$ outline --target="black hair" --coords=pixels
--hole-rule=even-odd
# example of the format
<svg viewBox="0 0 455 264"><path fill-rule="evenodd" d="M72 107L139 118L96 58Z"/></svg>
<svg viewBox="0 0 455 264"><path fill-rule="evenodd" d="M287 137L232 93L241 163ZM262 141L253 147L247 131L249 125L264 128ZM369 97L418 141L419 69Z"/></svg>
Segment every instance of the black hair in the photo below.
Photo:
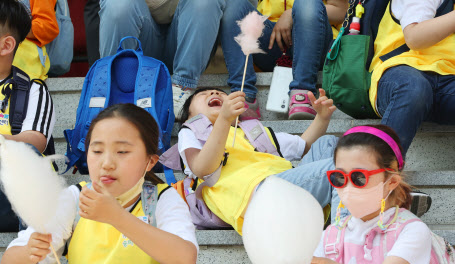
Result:
<svg viewBox="0 0 455 264"><path fill-rule="evenodd" d="M18 46L27 36L31 29L31 15L29 9L21 1L15 0L0 0L0 37L4 35L9 33L16 40L16 44L15 51L17 50Z"/></svg>
<svg viewBox="0 0 455 264"><path fill-rule="evenodd" d="M227 94L224 90L217 88L209 87L205 87L207 88L201 88L196 90L185 102L182 108L179 113L179 119L178 117L179 122L184 123L189 117L189 109L192 101L195 95L197 95L197 94L205 91L214 90L219 91L225 94Z"/></svg>
<svg viewBox="0 0 455 264"><path fill-rule="evenodd" d="M334 163L336 164L337 151L340 149L350 149L356 147L365 147L372 151L376 158L376 161L380 168L390 168L394 169L392 165L398 166L397 158L391 147L382 139L374 135L366 133L352 133L340 138L334 153ZM401 180L401 182L390 196L391 199L395 199L400 207L409 208L413 197L410 196L411 186ZM366 125L380 130L389 135L397 144L401 153L404 153L398 136L394 130L388 126L384 125ZM400 171L397 166L397 170L401 172L403 168ZM388 173L386 170L386 176Z"/></svg>
<svg viewBox="0 0 455 264"><path fill-rule="evenodd" d="M134 125L138 131L145 146L147 155L152 155L157 154L158 150L159 130L158 126L154 118L145 110L133 104L118 104L110 106L98 114L92 121L87 134L85 144L85 148L88 152L89 147L93 130L97 123L105 119L117 117L122 118ZM145 179L155 184L162 183L164 182L154 174L152 170L146 173Z"/></svg>

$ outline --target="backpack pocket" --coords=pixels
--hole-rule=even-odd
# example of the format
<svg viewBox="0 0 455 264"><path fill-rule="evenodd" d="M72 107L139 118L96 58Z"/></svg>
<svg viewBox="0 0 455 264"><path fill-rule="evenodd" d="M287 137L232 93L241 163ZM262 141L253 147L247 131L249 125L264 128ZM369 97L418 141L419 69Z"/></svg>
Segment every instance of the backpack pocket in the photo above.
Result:
<svg viewBox="0 0 455 264"><path fill-rule="evenodd" d="M323 70L323 86L329 98L333 99L335 105L343 112L357 119L372 118L378 118L371 106L369 98L369 89L371 81L371 74L366 67L367 58L369 53L369 49L370 37L365 35L347 35L342 37L336 47L338 53L333 57L327 58Z"/></svg>

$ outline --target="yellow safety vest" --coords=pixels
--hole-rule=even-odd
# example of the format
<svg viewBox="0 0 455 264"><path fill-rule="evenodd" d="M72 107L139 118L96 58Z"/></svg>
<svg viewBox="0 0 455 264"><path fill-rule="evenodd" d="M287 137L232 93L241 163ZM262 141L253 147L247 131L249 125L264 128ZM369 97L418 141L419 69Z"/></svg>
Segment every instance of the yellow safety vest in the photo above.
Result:
<svg viewBox="0 0 455 264"><path fill-rule="evenodd" d="M259 12L265 16L268 16L268 19L273 22L277 22L284 11L285 11L284 6L284 0L259 0L257 9ZM337 25L339 26L332 26L333 39L334 37L334 40L337 36L341 27L341 25ZM286 10L291 9L292 9L294 1L295 0L286 0ZM324 4L326 4L326 0L323 0Z"/></svg>
<svg viewBox="0 0 455 264"><path fill-rule="evenodd" d="M108 224L90 220L81 217L78 222L72 235L68 250L68 264L122 264L126 263L145 264L153 264L158 262L148 255L114 227ZM141 220L147 223L147 217L143 210L142 201L139 201L133 209L131 213ZM157 184L159 194L169 186L165 184ZM86 183L81 183L82 186Z"/></svg>
<svg viewBox="0 0 455 264"><path fill-rule="evenodd" d="M248 203L253 191L258 184L267 177L288 170L292 168L292 164L283 158L271 154L254 151L254 148L245 137L244 132L238 127L234 149L232 145L234 133L234 128L231 126L225 147L229 155L226 165L222 167L220 178L214 186L209 188L205 187L202 191L203 198L209 209L224 221L232 226L240 234L242 234L243 219L242 214ZM265 128L271 141L274 142L269 130Z"/></svg>
<svg viewBox="0 0 455 264"><path fill-rule="evenodd" d="M384 72L389 68L400 65L407 65L422 71L429 71L437 73L441 75L455 75L455 55L454 51L455 43L455 33L436 44L426 49L417 51L411 50L391 58L382 63L380 57L399 47L405 43L403 32L401 28L392 18L389 11L389 5L380 23L378 33L374 44L375 54L369 69L372 71L371 84L369 92L371 105L378 115L377 106L377 85Z"/></svg>
<svg viewBox="0 0 455 264"><path fill-rule="evenodd" d="M46 47L39 47L34 43L26 39L19 45L19 46L14 58L13 65L21 69L29 75L30 79L40 79L44 80L47 79L47 74L49 70L50 66L50 61L47 54Z"/></svg>

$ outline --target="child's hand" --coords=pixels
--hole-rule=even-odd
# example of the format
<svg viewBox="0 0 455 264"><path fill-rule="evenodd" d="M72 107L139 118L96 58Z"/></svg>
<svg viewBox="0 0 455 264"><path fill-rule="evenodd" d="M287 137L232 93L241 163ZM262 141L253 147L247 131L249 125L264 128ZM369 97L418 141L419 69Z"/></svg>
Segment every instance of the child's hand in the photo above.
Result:
<svg viewBox="0 0 455 264"><path fill-rule="evenodd" d="M291 47L292 43L292 28L293 24L292 13L292 9L284 11L275 25L272 32L269 43L269 49L272 49L275 41L276 41L281 51L284 52L286 48Z"/></svg>
<svg viewBox="0 0 455 264"><path fill-rule="evenodd" d="M336 106L333 105L333 101L332 99L328 99L323 89L319 89L320 96L317 100L312 92L308 92L308 96L314 109L315 109L319 117L325 120L330 120L331 116L336 109Z"/></svg>
<svg viewBox="0 0 455 264"><path fill-rule="evenodd" d="M29 254L29 258L33 263L37 263L45 259L46 256L51 252L50 248L50 244L52 240L52 236L49 234L43 234L35 232L30 236L27 246L26 246L28 250Z"/></svg>
<svg viewBox="0 0 455 264"><path fill-rule="evenodd" d="M116 199L108 192L104 185L93 181L92 185L94 190L92 190L84 186L80 194L79 213L81 217L92 220L109 224L118 217L119 213L123 211L123 209Z"/></svg>
<svg viewBox="0 0 455 264"><path fill-rule="evenodd" d="M246 109L245 108L245 93L238 91L228 95L228 96L223 102L220 112L219 117L221 117L225 119L229 124L233 122L236 118L238 116L243 113Z"/></svg>

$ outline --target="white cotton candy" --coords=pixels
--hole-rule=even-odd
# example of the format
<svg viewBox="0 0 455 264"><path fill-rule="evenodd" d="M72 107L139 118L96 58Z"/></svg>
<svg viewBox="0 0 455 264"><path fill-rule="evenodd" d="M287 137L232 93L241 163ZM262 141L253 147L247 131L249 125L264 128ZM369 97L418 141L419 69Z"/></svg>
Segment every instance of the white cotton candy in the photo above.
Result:
<svg viewBox="0 0 455 264"><path fill-rule="evenodd" d="M241 46L242 52L246 55L257 53L266 53L260 49L258 40L261 36L263 32L264 27L264 22L267 18L267 17L259 15L255 10L247 15L241 20L237 21L237 23L241 30L240 34L234 38L236 42Z"/></svg>
<svg viewBox="0 0 455 264"><path fill-rule="evenodd" d="M243 229L243 240L245 248L250 259L255 264L282 264L286 263L293 264L309 264L322 235L324 221L322 209L320 205L310 193L299 187L275 176L270 176L260 187L254 195L249 205L244 218Z"/></svg>
<svg viewBox="0 0 455 264"><path fill-rule="evenodd" d="M23 220L27 225L33 227L37 232L44 233L49 233L49 226L47 229L45 225L50 223L51 219L55 219L59 199L60 195L64 188L64 182L53 169L51 162L52 157L44 158L36 154L32 148L24 143L8 140L0 135L0 179L2 182L4 192L12 205L13 209Z"/></svg>

